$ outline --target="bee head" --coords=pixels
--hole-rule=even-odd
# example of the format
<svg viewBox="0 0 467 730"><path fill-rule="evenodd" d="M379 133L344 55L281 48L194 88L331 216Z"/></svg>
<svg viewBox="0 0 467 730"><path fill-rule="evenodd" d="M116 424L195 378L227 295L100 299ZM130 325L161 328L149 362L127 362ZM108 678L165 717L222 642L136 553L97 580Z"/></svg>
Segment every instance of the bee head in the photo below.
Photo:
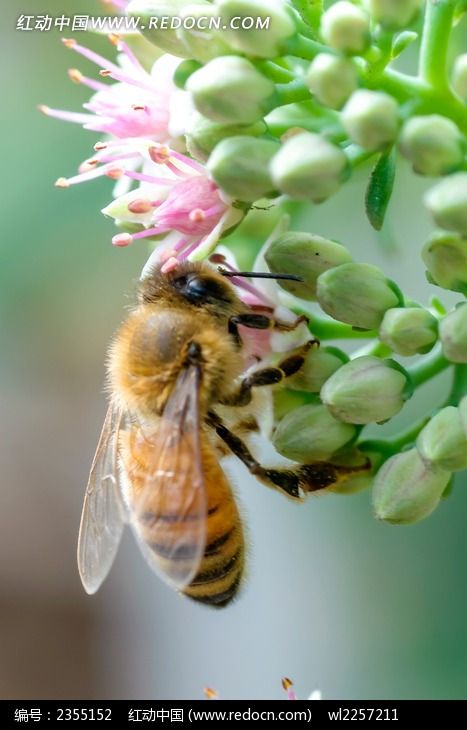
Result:
<svg viewBox="0 0 467 730"><path fill-rule="evenodd" d="M239 302L233 287L224 277L208 264L195 262L183 262L173 269L164 274L159 268L152 271L141 283L139 294L139 303L161 303L187 305L198 308L205 308L218 315L229 314L238 307Z"/></svg>

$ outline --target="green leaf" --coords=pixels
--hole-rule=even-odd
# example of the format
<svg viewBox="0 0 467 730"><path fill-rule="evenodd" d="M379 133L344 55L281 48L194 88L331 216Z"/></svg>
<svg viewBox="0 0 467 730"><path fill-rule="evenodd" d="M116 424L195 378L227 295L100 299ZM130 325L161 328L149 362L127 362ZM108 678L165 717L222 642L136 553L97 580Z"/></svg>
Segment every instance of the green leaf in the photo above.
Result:
<svg viewBox="0 0 467 730"><path fill-rule="evenodd" d="M413 31L402 31L395 36L393 40L391 51L391 58L394 59L401 55L404 50L413 42L418 38L418 34Z"/></svg>
<svg viewBox="0 0 467 730"><path fill-rule="evenodd" d="M384 153L380 157L371 173L365 199L367 217L375 230L380 231L383 225L386 212L391 196L393 188L395 176L395 152L393 149L388 153Z"/></svg>

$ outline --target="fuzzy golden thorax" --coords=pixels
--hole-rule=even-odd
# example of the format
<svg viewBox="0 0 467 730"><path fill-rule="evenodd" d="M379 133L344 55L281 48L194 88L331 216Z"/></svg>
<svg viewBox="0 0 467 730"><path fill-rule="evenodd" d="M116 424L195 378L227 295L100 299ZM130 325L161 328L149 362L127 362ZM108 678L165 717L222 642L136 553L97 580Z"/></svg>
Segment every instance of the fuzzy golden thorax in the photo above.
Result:
<svg viewBox="0 0 467 730"><path fill-rule="evenodd" d="M229 318L245 310L229 282L206 264L185 263L179 266L176 271L166 274L156 270L141 283L138 298L139 304L130 314L119 330L109 352L109 381L113 396L123 409L146 418L160 416L181 371L186 365L188 349L192 343L197 343L201 353L200 414L204 415L209 407L227 394L243 368L243 358L237 341L228 331Z"/></svg>

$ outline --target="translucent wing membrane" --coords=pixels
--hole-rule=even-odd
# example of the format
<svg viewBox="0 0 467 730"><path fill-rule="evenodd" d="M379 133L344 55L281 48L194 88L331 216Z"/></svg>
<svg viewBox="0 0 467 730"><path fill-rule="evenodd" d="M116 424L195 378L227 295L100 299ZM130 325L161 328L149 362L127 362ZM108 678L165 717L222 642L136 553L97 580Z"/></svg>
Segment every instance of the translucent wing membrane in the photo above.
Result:
<svg viewBox="0 0 467 730"><path fill-rule="evenodd" d="M181 373L158 424L150 429L146 426L138 425L130 432L128 442L127 474L130 492L131 523L143 553L151 566L164 580L179 590L190 584L197 572L204 553L206 534L207 509L200 449L200 428L198 406L199 384L199 370L193 366Z"/></svg>
<svg viewBox="0 0 467 730"><path fill-rule="evenodd" d="M91 469L85 495L78 541L78 566L82 582L87 593L91 594L96 592L108 574L117 551L125 521L125 512L121 496L117 459L118 459L118 439L122 416L121 412L111 404L108 409Z"/></svg>

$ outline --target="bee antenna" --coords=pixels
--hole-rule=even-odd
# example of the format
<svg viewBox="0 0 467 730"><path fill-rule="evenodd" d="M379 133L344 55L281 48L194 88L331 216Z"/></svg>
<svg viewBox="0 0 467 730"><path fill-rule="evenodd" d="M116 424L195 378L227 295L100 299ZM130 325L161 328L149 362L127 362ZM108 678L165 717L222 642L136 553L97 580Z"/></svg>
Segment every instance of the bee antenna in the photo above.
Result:
<svg viewBox="0 0 467 730"><path fill-rule="evenodd" d="M276 274L265 272L244 272L230 271L218 266L218 270L221 275L228 277L238 277L261 278L266 279L287 280L300 282L304 281L302 277L296 275L288 274Z"/></svg>

